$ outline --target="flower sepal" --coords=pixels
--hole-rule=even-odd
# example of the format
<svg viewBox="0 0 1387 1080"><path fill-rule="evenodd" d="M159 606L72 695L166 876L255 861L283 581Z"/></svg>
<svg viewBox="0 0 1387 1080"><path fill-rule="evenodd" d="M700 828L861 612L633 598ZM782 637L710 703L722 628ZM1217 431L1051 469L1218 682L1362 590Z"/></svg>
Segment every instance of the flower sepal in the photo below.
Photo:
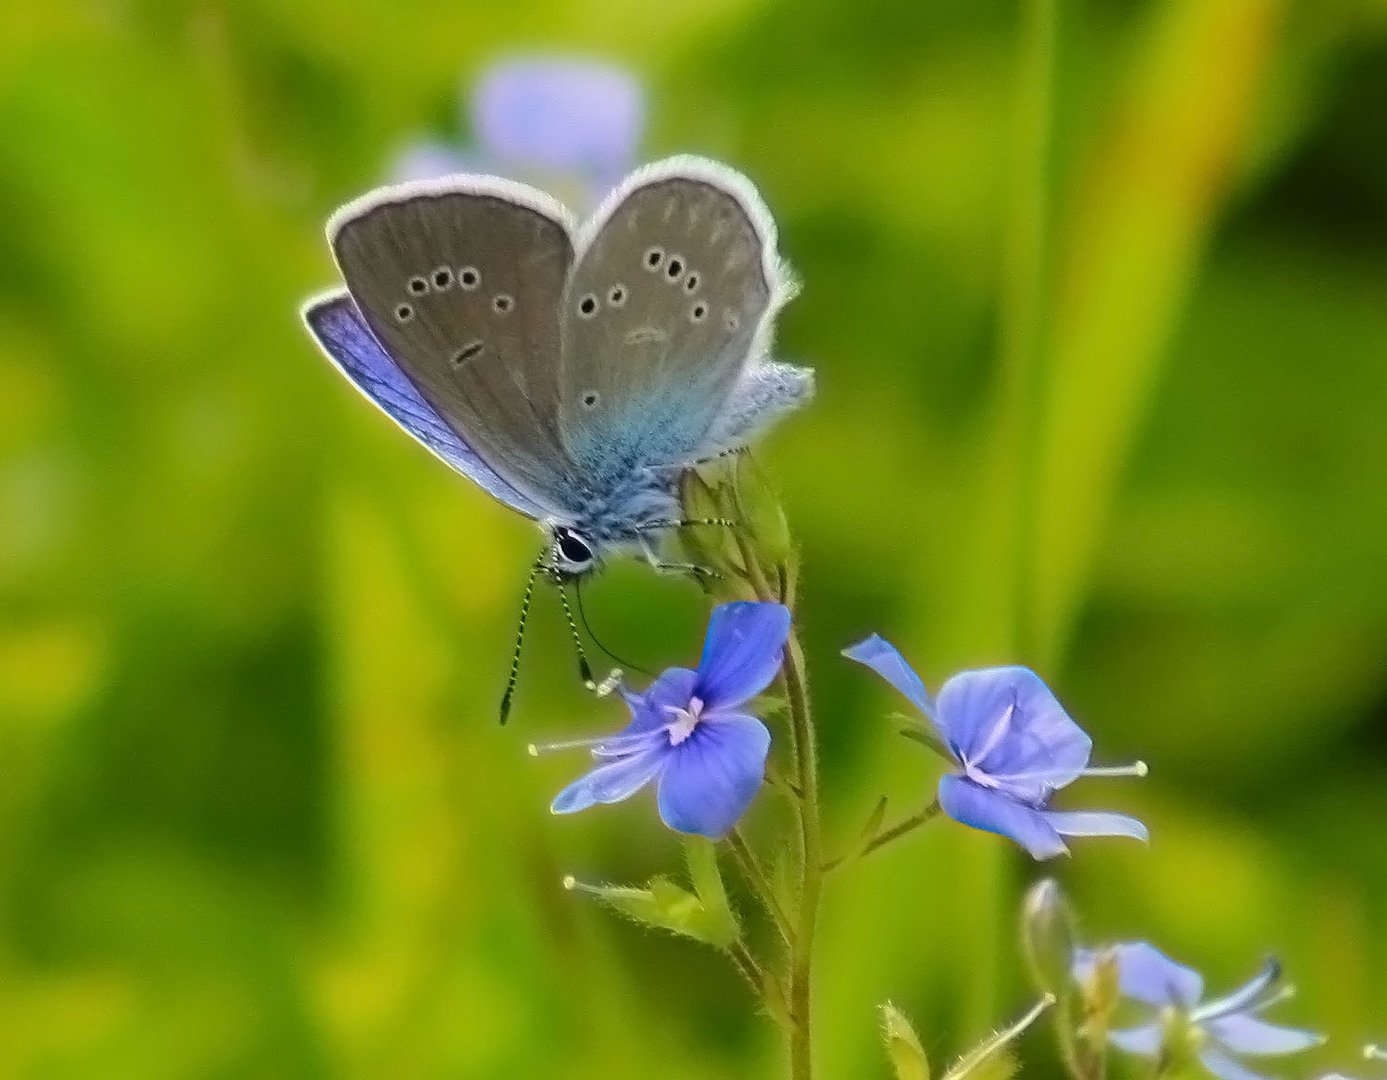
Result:
<svg viewBox="0 0 1387 1080"><path fill-rule="evenodd" d="M682 514L689 522L726 521L729 526L693 525L683 528L680 538L691 560L721 576L709 583L709 590L717 599L752 598L775 601L793 607L798 571L798 559L778 494L748 453L734 457L731 464L704 475L690 468L681 479Z"/></svg>

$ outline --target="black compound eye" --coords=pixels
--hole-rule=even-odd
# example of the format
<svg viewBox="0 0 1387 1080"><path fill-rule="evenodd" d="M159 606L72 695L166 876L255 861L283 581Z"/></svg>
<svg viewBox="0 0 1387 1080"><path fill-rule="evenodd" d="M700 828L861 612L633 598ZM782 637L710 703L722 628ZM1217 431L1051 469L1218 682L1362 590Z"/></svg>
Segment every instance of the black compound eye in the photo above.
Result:
<svg viewBox="0 0 1387 1080"><path fill-rule="evenodd" d="M582 539L570 531L565 529L557 532L556 537L560 553L568 562L575 564L582 564L591 561L593 553L588 544Z"/></svg>

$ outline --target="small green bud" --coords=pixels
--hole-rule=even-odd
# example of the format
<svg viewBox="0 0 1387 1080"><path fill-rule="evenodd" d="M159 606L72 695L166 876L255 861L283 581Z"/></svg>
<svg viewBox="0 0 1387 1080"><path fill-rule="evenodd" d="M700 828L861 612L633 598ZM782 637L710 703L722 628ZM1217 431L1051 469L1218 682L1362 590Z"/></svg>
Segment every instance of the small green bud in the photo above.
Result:
<svg viewBox="0 0 1387 1080"><path fill-rule="evenodd" d="M1074 917L1066 896L1056 880L1047 878L1035 884L1027 893L1023 901L1022 930L1023 951L1033 979L1038 988L1062 998L1066 996L1073 981L1072 968L1075 945Z"/></svg>
<svg viewBox="0 0 1387 1080"><path fill-rule="evenodd" d="M906 1016L891 1003L887 1002L881 1008L883 1027L883 1037L888 1057L893 1067L896 1080L930 1080L931 1075L927 1056L912 1025Z"/></svg>

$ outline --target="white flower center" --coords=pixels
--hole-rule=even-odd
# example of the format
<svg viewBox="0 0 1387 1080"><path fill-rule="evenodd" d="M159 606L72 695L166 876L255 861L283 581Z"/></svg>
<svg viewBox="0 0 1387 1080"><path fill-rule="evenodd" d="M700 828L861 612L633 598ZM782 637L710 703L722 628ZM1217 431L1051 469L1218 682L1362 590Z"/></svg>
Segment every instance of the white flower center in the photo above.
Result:
<svg viewBox="0 0 1387 1080"><path fill-rule="evenodd" d="M689 738L700 721L704 704L702 700L697 697L692 697L686 709L669 708L669 710L675 718L668 729L669 739L671 746L679 746Z"/></svg>

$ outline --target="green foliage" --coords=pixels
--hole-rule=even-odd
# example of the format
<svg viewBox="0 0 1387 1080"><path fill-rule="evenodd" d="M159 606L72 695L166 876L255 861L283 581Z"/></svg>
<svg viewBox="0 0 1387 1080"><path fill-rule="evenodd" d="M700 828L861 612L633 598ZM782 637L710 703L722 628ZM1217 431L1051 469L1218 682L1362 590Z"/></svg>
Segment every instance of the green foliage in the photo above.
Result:
<svg viewBox="0 0 1387 1080"><path fill-rule="evenodd" d="M543 809L582 762L524 754L529 739L620 724L621 707L581 692L554 597L539 595L511 729L493 724L533 530L451 476L342 386L304 337L295 308L335 276L321 233L328 212L380 180L392 155L415 133L456 131L457 90L496 56L530 47L596 53L632 66L650 85L651 155L690 149L729 159L762 184L804 290L783 316L777 354L818 368L819 400L757 451L793 519L835 854L879 801L918 806L938 767L875 719L897 703L837 657L840 647L878 629L918 660L932 686L960 667L1013 660L1038 665L1111 761L1150 759L1153 777L1112 795L1153 827L1150 851L1087 847L1063 867L1093 940L1147 936L1232 985L1250 958L1276 947L1301 988L1287 1014L1353 1047L1387 1017L1387 849L1382 657L1387 639L1387 142L1387 15L1380 0L1152 0L1056 3L1051 96L1030 86L1019 4L730 0L707 5L295 3L0 4L0 773L0 1071L22 1077L269 1075L647 1078L682 1080L773 1076L782 1050L715 956L555 895L564 871L643 882L678 860L646 803L554 820ZM1015 1002L1024 977L1008 926L1030 865L990 837L941 827L882 851L834 881L821 924L820 1063L825 1077L885 1074L873 1011L885 994L906 1005L942 1062ZM649 668L696 660L705 599L695 588L618 566L584 593L590 620L607 645ZM1051 118L1039 198L1018 199L1018 160L1037 115ZM1012 240L1025 214L1040 214L1037 252ZM672 884L666 904L705 902Z"/></svg>

